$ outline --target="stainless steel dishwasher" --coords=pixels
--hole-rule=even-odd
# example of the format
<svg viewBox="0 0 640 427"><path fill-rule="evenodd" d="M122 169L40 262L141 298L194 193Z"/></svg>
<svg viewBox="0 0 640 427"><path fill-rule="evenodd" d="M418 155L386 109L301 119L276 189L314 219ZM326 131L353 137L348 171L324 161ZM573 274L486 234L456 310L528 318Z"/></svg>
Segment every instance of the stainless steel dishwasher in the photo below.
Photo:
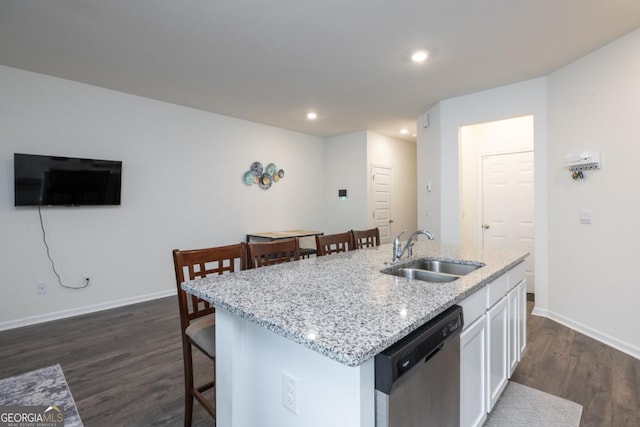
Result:
<svg viewBox="0 0 640 427"><path fill-rule="evenodd" d="M462 307L453 306L387 349L375 356L375 373L376 427L391 427L460 426L460 334L463 324Z"/></svg>

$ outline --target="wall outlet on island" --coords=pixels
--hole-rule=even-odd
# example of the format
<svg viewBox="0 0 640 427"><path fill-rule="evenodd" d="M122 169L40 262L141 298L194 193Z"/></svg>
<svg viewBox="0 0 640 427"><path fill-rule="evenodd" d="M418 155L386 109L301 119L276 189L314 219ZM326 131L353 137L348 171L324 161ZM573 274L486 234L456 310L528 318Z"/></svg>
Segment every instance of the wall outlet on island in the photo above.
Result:
<svg viewBox="0 0 640 427"><path fill-rule="evenodd" d="M294 377L285 371L282 371L282 396L283 406L294 414L298 415L298 397L297 393L298 387L298 380Z"/></svg>

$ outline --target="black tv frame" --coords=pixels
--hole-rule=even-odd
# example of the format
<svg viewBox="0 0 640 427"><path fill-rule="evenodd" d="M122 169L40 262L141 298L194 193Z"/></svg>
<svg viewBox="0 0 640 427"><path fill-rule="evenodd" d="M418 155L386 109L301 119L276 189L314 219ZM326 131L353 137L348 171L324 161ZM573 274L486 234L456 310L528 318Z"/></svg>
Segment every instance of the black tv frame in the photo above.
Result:
<svg viewBox="0 0 640 427"><path fill-rule="evenodd" d="M71 157L14 153L14 203L16 207L21 206L119 206L121 202L122 168L122 161L106 160Z"/></svg>

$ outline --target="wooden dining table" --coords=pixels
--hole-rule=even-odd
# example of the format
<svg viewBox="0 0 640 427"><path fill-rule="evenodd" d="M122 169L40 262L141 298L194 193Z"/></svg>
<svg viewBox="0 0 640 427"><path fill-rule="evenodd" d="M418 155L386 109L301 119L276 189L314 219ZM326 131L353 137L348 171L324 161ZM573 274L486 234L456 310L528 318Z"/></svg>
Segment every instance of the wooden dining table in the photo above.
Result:
<svg viewBox="0 0 640 427"><path fill-rule="evenodd" d="M296 230L276 231L269 232L251 233L246 234L246 242L249 243L249 242L272 241L293 238L310 237L323 234L323 232L319 231L300 229L294 229Z"/></svg>
<svg viewBox="0 0 640 427"><path fill-rule="evenodd" d="M246 242L265 242L274 241L291 238L313 237L314 236L324 234L320 231L300 229L293 230L279 231L255 233L248 233L246 236ZM301 258L308 258L312 255L314 255L318 252L316 248L300 248L300 254Z"/></svg>

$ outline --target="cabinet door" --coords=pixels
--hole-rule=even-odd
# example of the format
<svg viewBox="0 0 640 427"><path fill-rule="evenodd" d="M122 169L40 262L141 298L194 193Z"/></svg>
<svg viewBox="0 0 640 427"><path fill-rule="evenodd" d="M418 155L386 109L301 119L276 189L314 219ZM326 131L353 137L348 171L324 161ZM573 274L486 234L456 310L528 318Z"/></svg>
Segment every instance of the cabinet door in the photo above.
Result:
<svg viewBox="0 0 640 427"><path fill-rule="evenodd" d="M520 301L518 287L516 286L507 293L508 307L508 367L509 365L508 375L509 379L514 372L520 358L520 348L518 339L520 334L519 322L520 318L519 314L520 310Z"/></svg>
<svg viewBox="0 0 640 427"><path fill-rule="evenodd" d="M518 325L519 331L518 335L519 347L520 360L523 354L526 347L527 334L526 330L527 322L527 283L526 279L518 284L519 299L520 309L518 315Z"/></svg>
<svg viewBox="0 0 640 427"><path fill-rule="evenodd" d="M486 401L486 362L485 358L486 350L486 320L484 314L462 332L460 339L461 347L461 361L460 370L461 387L460 418L462 427L481 426L487 418Z"/></svg>
<svg viewBox="0 0 640 427"><path fill-rule="evenodd" d="M488 352L487 361L487 409L490 413L507 384L508 354L507 342L508 338L508 302L506 297L504 297L487 311L487 348Z"/></svg>

